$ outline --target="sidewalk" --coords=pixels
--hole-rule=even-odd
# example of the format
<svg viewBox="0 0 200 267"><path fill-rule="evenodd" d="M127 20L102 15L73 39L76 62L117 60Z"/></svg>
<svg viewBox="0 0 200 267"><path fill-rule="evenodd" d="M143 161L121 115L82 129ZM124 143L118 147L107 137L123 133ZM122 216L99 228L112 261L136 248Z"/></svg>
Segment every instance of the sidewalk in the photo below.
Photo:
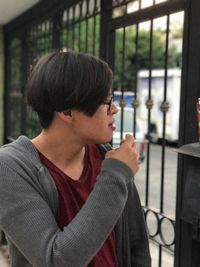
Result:
<svg viewBox="0 0 200 267"><path fill-rule="evenodd" d="M8 267L9 266L8 262L7 255L6 247L4 246L0 246L0 267Z"/></svg>

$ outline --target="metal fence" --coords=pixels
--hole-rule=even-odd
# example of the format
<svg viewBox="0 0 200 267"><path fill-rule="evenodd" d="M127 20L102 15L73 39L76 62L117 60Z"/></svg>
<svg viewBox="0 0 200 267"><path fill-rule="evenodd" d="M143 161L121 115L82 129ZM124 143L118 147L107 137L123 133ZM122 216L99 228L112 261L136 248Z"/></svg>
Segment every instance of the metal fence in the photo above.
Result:
<svg viewBox="0 0 200 267"><path fill-rule="evenodd" d="M32 138L41 130L38 122L38 118L26 104L25 85L27 75L32 65L40 56L53 49L64 49L69 48L76 51L86 52L100 57L108 61L114 72L114 91L120 92L120 137L122 138L125 131L126 113L127 103L125 98L126 92L132 92L131 108L132 112L132 131L137 138L137 123L150 141L146 148L145 161L143 165L143 169L138 186L143 203L147 223L154 253L154 266L168 267L173 266L173 260L175 237L175 193L176 183L174 185L174 192L172 196L168 196L166 182L171 174L167 173L166 145L168 141L178 142L180 92L181 86L182 48L185 0L111 0L78 0L74 1L52 1L48 6L46 1L42 1L25 14L5 27L6 55L5 120L5 143L17 138L22 133ZM156 148L159 152L159 164L156 182L155 177L153 150L155 146L151 142L160 141ZM166 201L174 201L174 206L170 213L166 206ZM172 255L170 262L164 263L163 256L164 255ZM171 125L171 131L168 127L173 118L177 120L177 126ZM171 139L170 132L176 128L177 135ZM158 184L157 195L153 194L155 189L151 183ZM179 81L173 89L173 83L179 74ZM176 170L171 178L176 181ZM173 114L175 104L178 106ZM174 77L171 73L178 74ZM151 199L156 198L156 203ZM177 166L175 162L175 170Z"/></svg>

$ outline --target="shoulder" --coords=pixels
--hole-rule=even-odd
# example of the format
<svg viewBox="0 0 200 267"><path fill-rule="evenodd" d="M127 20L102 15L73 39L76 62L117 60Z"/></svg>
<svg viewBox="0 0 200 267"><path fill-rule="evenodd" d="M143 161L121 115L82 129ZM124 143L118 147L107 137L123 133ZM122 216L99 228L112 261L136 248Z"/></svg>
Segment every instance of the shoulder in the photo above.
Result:
<svg viewBox="0 0 200 267"><path fill-rule="evenodd" d="M12 168L15 168L16 166L23 165L28 165L37 166L39 169L41 166L41 162L40 164L39 156L35 148L32 143L28 138L24 136L20 136L20 137L11 143L5 145L0 148L0 163L4 163Z"/></svg>

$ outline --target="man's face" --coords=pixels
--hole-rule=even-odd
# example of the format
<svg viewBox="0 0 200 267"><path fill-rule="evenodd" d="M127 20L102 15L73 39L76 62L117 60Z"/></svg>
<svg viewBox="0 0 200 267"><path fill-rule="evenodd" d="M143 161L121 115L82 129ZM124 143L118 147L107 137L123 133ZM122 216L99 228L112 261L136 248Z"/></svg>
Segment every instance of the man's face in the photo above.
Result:
<svg viewBox="0 0 200 267"><path fill-rule="evenodd" d="M114 116L118 111L117 107L115 105L112 100L112 96L109 96L99 107L92 117L86 115L82 112L77 111L73 111L74 120L73 121L73 125L72 125L74 132L83 143L83 144L94 143L98 144L99 143L106 143L111 141L115 127L116 129Z"/></svg>

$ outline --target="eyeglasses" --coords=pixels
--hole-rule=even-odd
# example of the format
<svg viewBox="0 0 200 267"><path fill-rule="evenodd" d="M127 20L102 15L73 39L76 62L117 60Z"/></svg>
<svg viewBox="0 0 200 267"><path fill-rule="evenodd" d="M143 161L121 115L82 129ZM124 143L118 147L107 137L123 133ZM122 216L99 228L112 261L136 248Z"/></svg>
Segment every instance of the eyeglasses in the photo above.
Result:
<svg viewBox="0 0 200 267"><path fill-rule="evenodd" d="M110 100L106 101L105 101L102 103L108 105L108 109L107 113L109 114L110 113L113 101L113 95Z"/></svg>

